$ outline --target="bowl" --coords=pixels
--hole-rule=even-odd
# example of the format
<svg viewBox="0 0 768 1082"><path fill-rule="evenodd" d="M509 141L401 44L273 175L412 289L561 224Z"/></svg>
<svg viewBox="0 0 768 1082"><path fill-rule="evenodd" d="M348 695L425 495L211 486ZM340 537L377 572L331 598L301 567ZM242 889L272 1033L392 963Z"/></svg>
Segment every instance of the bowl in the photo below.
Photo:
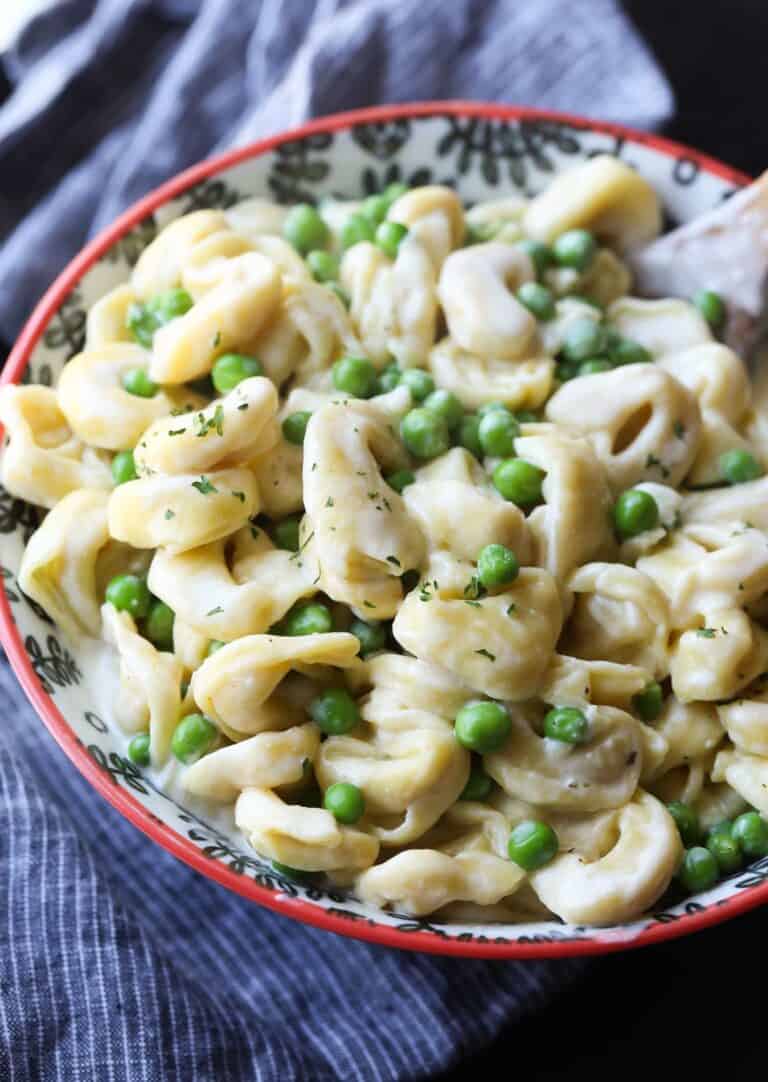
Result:
<svg viewBox="0 0 768 1082"><path fill-rule="evenodd" d="M396 179L414 184L445 183L455 186L465 201L493 198L514 190L534 195L562 169L599 152L615 154L642 172L659 191L670 223L683 222L712 207L750 178L696 151L648 134L565 114L482 103L430 102L362 110L331 116L203 162L175 177L132 207L81 251L45 294L20 335L2 375L2 383L26 380L51 384L64 364L83 346L86 307L129 275L130 269L160 227L180 214L203 207L225 208L245 196L262 195L287 203L311 200L331 192L351 197L374 192ZM203 874L251 900L290 917L328 930L392 947L479 958L533 958L595 954L653 943L693 932L743 912L768 900L768 857L722 881L710 891L674 904L661 903L642 919L608 928L577 927L554 921L525 924L450 924L372 908L341 892L286 880L251 850L236 830L164 793L122 753L124 744L99 715L84 672L81 644L64 641L44 612L21 593L16 578L24 544L36 525L36 511L0 487L0 637L19 680L44 724L77 768L104 797L145 834Z"/></svg>

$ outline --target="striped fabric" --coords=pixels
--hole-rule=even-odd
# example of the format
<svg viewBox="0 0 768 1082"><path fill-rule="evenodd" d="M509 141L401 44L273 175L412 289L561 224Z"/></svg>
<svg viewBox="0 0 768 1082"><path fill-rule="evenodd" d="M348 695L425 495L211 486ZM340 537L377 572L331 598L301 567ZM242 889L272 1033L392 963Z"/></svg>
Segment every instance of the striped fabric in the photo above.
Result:
<svg viewBox="0 0 768 1082"><path fill-rule="evenodd" d="M2 662L0 672L0 1075L3 1082L297 1082L414 1080L439 1075L493 1040L502 1028L541 1006L582 970L576 963L511 964L444 959L394 952L297 925L226 892L180 864L142 836L91 790L55 747ZM16 91L0 112L0 331L10 340L44 287L91 232L156 183L215 149L266 134L315 114L382 101L459 96L498 99L564 108L645 125L659 124L671 108L670 91L611 0L518 2L498 0L132 0L61 0L29 26L3 62Z"/></svg>

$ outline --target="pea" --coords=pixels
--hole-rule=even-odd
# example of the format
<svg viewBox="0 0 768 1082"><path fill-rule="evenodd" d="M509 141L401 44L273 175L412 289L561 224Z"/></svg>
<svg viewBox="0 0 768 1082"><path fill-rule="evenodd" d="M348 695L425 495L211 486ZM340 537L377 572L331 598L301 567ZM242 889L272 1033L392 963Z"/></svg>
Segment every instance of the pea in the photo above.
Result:
<svg viewBox="0 0 768 1082"><path fill-rule="evenodd" d="M213 385L220 394L225 394L233 389L245 379L263 374L263 366L257 358L237 353L225 353L218 358L213 366L211 374Z"/></svg>
<svg viewBox="0 0 768 1082"><path fill-rule="evenodd" d="M639 489L628 489L621 493L613 509L613 515L616 531L622 540L636 536L657 526L659 519L659 511L655 499L648 493Z"/></svg>
<svg viewBox="0 0 768 1082"><path fill-rule="evenodd" d="M565 232L556 239L552 247L554 259L561 266L569 267L581 271L586 270L594 257L597 247L594 237L588 231L580 229L574 229Z"/></svg>
<svg viewBox="0 0 768 1082"><path fill-rule="evenodd" d="M539 423L541 419L539 415L535 411L523 409L515 411L514 415L520 424L527 423Z"/></svg>
<svg viewBox="0 0 768 1082"><path fill-rule="evenodd" d="M608 355L614 366L622 366L631 364L646 363L652 362L653 358L649 350L634 340L618 336L618 340L608 346Z"/></svg>
<svg viewBox="0 0 768 1082"><path fill-rule="evenodd" d="M314 249L324 248L328 238L328 228L318 212L313 206L305 203L293 206L286 217L283 227L283 233L286 239L301 253L307 253Z"/></svg>
<svg viewBox="0 0 768 1082"><path fill-rule="evenodd" d="M280 876L291 881L302 882L311 882L316 879L317 873L300 869L297 869L276 860L271 860L272 869Z"/></svg>
<svg viewBox="0 0 768 1082"><path fill-rule="evenodd" d="M611 370L613 366L609 361L601 358L597 358L582 362L579 366L576 374L581 377L593 374L599 374Z"/></svg>
<svg viewBox="0 0 768 1082"><path fill-rule="evenodd" d="M555 372L555 377L560 383L564 383L576 378L579 374L579 365L569 362L561 362L556 365Z"/></svg>
<svg viewBox="0 0 768 1082"><path fill-rule="evenodd" d="M366 657L371 654L385 649L387 642L387 631L388 625L384 623L369 623L356 618L349 627L349 632L355 636L360 641L360 657Z"/></svg>
<svg viewBox="0 0 768 1082"><path fill-rule="evenodd" d="M423 402L423 407L438 415L444 419L450 432L457 431L463 417L463 408L458 398L450 391L439 389L429 393Z"/></svg>
<svg viewBox="0 0 768 1082"><path fill-rule="evenodd" d="M463 705L455 717L454 729L457 740L465 747L481 754L489 754L499 749L506 741L511 730L511 718L502 704L490 701L474 700Z"/></svg>
<svg viewBox="0 0 768 1082"><path fill-rule="evenodd" d="M462 419L457 436L459 445L470 451L475 457L479 459L483 457L483 450L479 433L481 419L477 413L466 413Z"/></svg>
<svg viewBox="0 0 768 1082"><path fill-rule="evenodd" d="M309 252L306 257L307 264L316 282L325 283L336 281L339 276L339 261L333 254L319 249L315 249Z"/></svg>
<svg viewBox="0 0 768 1082"><path fill-rule="evenodd" d="M138 342L146 348L152 347L155 332L164 325L187 312L193 305L193 299L187 291L177 288L156 295L143 304L135 303L129 307L126 319L126 325Z"/></svg>
<svg viewBox="0 0 768 1082"><path fill-rule="evenodd" d="M580 709L565 706L552 708L544 717L544 730L545 736L551 739L574 745L585 743L589 738L589 725L586 717Z"/></svg>
<svg viewBox="0 0 768 1082"><path fill-rule="evenodd" d="M522 459L516 458L509 458L500 463L493 472L493 482L496 488L504 498L523 508L530 508L542 499L542 484L546 475L544 471L532 464Z"/></svg>
<svg viewBox="0 0 768 1082"><path fill-rule="evenodd" d="M203 714L196 713L185 716L178 724L173 733L171 741L171 749L175 757L184 764L189 765L197 761L213 747L218 737L218 730L214 723Z"/></svg>
<svg viewBox="0 0 768 1082"><path fill-rule="evenodd" d="M762 857L768 855L768 823L755 811L740 814L733 822L732 831L733 836L745 856L752 858Z"/></svg>
<svg viewBox="0 0 768 1082"><path fill-rule="evenodd" d="M283 634L290 636L298 636L327 633L333 630L333 621L330 609L325 605L319 602L306 602L297 605L291 609L281 622L281 630Z"/></svg>
<svg viewBox="0 0 768 1082"><path fill-rule="evenodd" d="M748 482L759 478L763 473L763 469L752 454L742 449L733 449L723 453L719 459L720 472L724 480L733 485Z"/></svg>
<svg viewBox="0 0 768 1082"><path fill-rule="evenodd" d="M206 657L210 657L224 647L227 644L221 640L211 640L208 645L206 652Z"/></svg>
<svg viewBox="0 0 768 1082"><path fill-rule="evenodd" d="M385 187L383 194L390 206L398 199L409 191L408 185L402 182L392 182Z"/></svg>
<svg viewBox="0 0 768 1082"><path fill-rule="evenodd" d="M508 411L508 407L504 402L498 401L492 401L482 405L476 410L479 417L483 418L486 414L495 410L504 410Z"/></svg>
<svg viewBox="0 0 768 1082"><path fill-rule="evenodd" d="M442 454L450 447L450 436L448 426L444 418L432 410L422 407L414 409L407 413L401 422L400 433L406 447L416 458L429 459Z"/></svg>
<svg viewBox="0 0 768 1082"><path fill-rule="evenodd" d="M488 775L479 760L472 763L468 780L458 799L473 801L485 801L492 791L494 786L493 779Z"/></svg>
<svg viewBox="0 0 768 1082"><path fill-rule="evenodd" d="M334 363L332 370L332 379L335 388L340 391L353 397L366 399L373 396L377 389L377 375L375 367L370 360L361 357L345 356Z"/></svg>
<svg viewBox="0 0 768 1082"><path fill-rule="evenodd" d="M720 873L726 874L736 871L741 867L743 859L740 847L733 835L731 822L725 821L712 828L707 837L706 846L716 859Z"/></svg>
<svg viewBox="0 0 768 1082"><path fill-rule="evenodd" d="M667 809L675 822L682 841L685 846L695 846L699 840L701 833L698 816L693 808L681 801L673 801L667 804Z"/></svg>
<svg viewBox="0 0 768 1082"><path fill-rule="evenodd" d="M605 333L600 323L587 316L576 318L567 325L564 331L561 351L563 359L567 362L578 363L592 359L602 354L605 347Z"/></svg>
<svg viewBox="0 0 768 1082"><path fill-rule="evenodd" d="M501 544L493 543L485 546L480 552L477 561L477 573L480 583L487 588L504 585L513 582L519 575L519 563L514 551Z"/></svg>
<svg viewBox="0 0 768 1082"><path fill-rule="evenodd" d="M309 709L310 715L322 731L330 735L343 735L355 727L359 721L359 713L358 708L354 700L347 690L343 688L329 688L323 692L311 702Z"/></svg>
<svg viewBox="0 0 768 1082"><path fill-rule="evenodd" d="M531 261L533 265L537 277L541 277L544 273L554 263L554 254L549 246L541 242L530 239L527 239L520 242L518 247L524 251Z"/></svg>
<svg viewBox="0 0 768 1082"><path fill-rule="evenodd" d="M145 635L160 651L173 651L174 611L162 601L157 600L151 603L148 615L145 621L143 630Z"/></svg>
<svg viewBox="0 0 768 1082"><path fill-rule="evenodd" d="M273 539L275 544L278 548L294 552L298 551L299 547L300 520L299 516L290 516L275 524L273 531Z"/></svg>
<svg viewBox="0 0 768 1082"><path fill-rule="evenodd" d="M324 808L332 813L338 822L349 825L356 823L363 816L365 809L365 800L362 791L354 784L343 782L338 782L330 786L324 794L323 803Z"/></svg>
<svg viewBox="0 0 768 1082"><path fill-rule="evenodd" d="M377 389L378 393L387 393L399 385L402 379L403 374L400 368L395 364L390 364L379 373Z"/></svg>
<svg viewBox="0 0 768 1082"><path fill-rule="evenodd" d="M647 684L643 690L633 696L632 703L635 713L644 721L653 721L660 715L663 704L663 692L660 684L654 680Z"/></svg>
<svg viewBox="0 0 768 1082"><path fill-rule="evenodd" d="M533 314L539 321L549 321L555 316L555 305L552 292L546 287L538 282L529 281L523 283L517 291L517 300Z"/></svg>
<svg viewBox="0 0 768 1082"><path fill-rule="evenodd" d="M127 612L136 620L144 619L148 615L151 599L151 595L144 578L133 574L120 574L112 579L107 585L105 593L106 600L118 610Z"/></svg>
<svg viewBox="0 0 768 1082"><path fill-rule="evenodd" d="M281 426L283 435L286 440L291 443L298 446L303 445L307 426L312 415L311 411L298 411L286 417L283 421Z"/></svg>
<svg viewBox="0 0 768 1082"><path fill-rule="evenodd" d="M360 211L363 216L368 219L376 225L380 224L385 219L389 209L390 203L389 199L383 194L368 196L363 202Z"/></svg>
<svg viewBox="0 0 768 1082"><path fill-rule="evenodd" d="M114 457L111 464L111 472L116 485L122 484L137 478L134 456L131 450L118 452Z"/></svg>
<svg viewBox="0 0 768 1082"><path fill-rule="evenodd" d="M693 894L710 888L716 883L719 877L719 871L716 859L708 849L701 846L695 846L686 850L683 862L678 872L678 877L686 888Z"/></svg>
<svg viewBox="0 0 768 1082"><path fill-rule="evenodd" d="M148 766L150 763L150 733L142 732L133 736L128 745L128 758L135 764L139 766Z"/></svg>
<svg viewBox="0 0 768 1082"><path fill-rule="evenodd" d="M367 218L360 214L352 214L342 226L340 233L340 240L343 249L347 249L361 242L373 242L375 233L375 225Z"/></svg>
<svg viewBox="0 0 768 1082"><path fill-rule="evenodd" d="M518 421L511 412L506 409L496 409L486 413L480 420L478 432L479 440L484 454L495 457L505 457L514 456L515 450L515 439L520 435L520 427Z"/></svg>
<svg viewBox="0 0 768 1082"><path fill-rule="evenodd" d="M726 317L726 307L722 298L718 293L711 290L703 289L694 294L692 301L708 324L716 331L722 327Z"/></svg>
<svg viewBox="0 0 768 1082"><path fill-rule="evenodd" d="M537 820L523 820L512 829L508 842L508 854L510 859L525 871L533 871L550 862L558 852L559 844L556 833L549 825Z"/></svg>
<svg viewBox="0 0 768 1082"><path fill-rule="evenodd" d="M392 259L396 258L399 247L408 232L407 227L398 222L390 221L384 221L377 227L375 235L375 243L382 251Z"/></svg>
<svg viewBox="0 0 768 1082"><path fill-rule="evenodd" d="M415 476L411 470L403 469L389 474L385 476L385 481L391 488L400 493L409 485L415 482Z"/></svg>
<svg viewBox="0 0 768 1082"><path fill-rule="evenodd" d="M140 367L130 369L123 373L122 380L123 388L129 393L135 396L146 398L150 398L155 397L159 390L159 386L149 378L146 368Z"/></svg>
<svg viewBox="0 0 768 1082"><path fill-rule="evenodd" d="M435 391L435 382L431 374L422 369L415 368L405 370L402 375L400 382L404 384L408 387L412 397L415 401L421 402Z"/></svg>

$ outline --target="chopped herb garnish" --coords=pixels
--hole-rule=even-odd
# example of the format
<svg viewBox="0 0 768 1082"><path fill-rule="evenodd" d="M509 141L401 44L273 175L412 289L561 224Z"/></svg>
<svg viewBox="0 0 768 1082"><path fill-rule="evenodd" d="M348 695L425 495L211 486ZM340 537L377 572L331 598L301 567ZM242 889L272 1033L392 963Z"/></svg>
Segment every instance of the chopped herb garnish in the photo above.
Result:
<svg viewBox="0 0 768 1082"><path fill-rule="evenodd" d="M474 599L481 598L487 595L487 590L482 584L477 576L472 576L472 577L465 587L463 592L465 598Z"/></svg>
<svg viewBox="0 0 768 1082"><path fill-rule="evenodd" d="M205 614L207 617L218 614L222 613L224 611L221 606L217 606Z"/></svg>
<svg viewBox="0 0 768 1082"><path fill-rule="evenodd" d="M515 603L511 603L506 610L506 615L511 616L517 611L517 606Z"/></svg>
<svg viewBox="0 0 768 1082"><path fill-rule="evenodd" d="M697 630L696 632L697 636L704 638L710 639L714 638L716 634L716 630L713 628L706 627Z"/></svg>
<svg viewBox="0 0 768 1082"><path fill-rule="evenodd" d="M363 601L364 606L368 608L375 609L377 606L373 603L367 600Z"/></svg>
<svg viewBox="0 0 768 1082"><path fill-rule="evenodd" d="M333 497L329 496L325 504L326 509L327 508L331 508L334 506L334 502Z"/></svg>
<svg viewBox="0 0 768 1082"><path fill-rule="evenodd" d="M249 402L243 402L237 406L238 411L243 411L248 410L249 406Z"/></svg>
<svg viewBox="0 0 768 1082"><path fill-rule="evenodd" d="M464 603L470 606L478 608L483 607L480 601L473 600L469 599L464 599Z"/></svg>
<svg viewBox="0 0 768 1082"><path fill-rule="evenodd" d="M238 491L232 490L231 493L232 496L244 503L246 499L246 494L242 491Z"/></svg>
<svg viewBox="0 0 768 1082"><path fill-rule="evenodd" d="M169 520L175 517L175 512L169 508L165 510L164 519Z"/></svg>
<svg viewBox="0 0 768 1082"><path fill-rule="evenodd" d="M662 461L653 454L648 454L645 465L646 469L654 468L658 468L665 479L669 477L670 471Z"/></svg>
<svg viewBox="0 0 768 1082"><path fill-rule="evenodd" d="M496 662L496 656L486 649L483 648L475 651L476 654L483 656L487 658L492 662Z"/></svg>
<svg viewBox="0 0 768 1082"><path fill-rule="evenodd" d="M199 481L192 482L192 487L196 488L201 494L207 494L220 491L204 476L202 474Z"/></svg>
<svg viewBox="0 0 768 1082"><path fill-rule="evenodd" d="M186 427L174 430L169 430L168 433L169 436L176 436L182 434L186 431Z"/></svg>
<svg viewBox="0 0 768 1082"><path fill-rule="evenodd" d="M386 557L386 561L397 567L401 567L401 563L397 557L392 555Z"/></svg>
<svg viewBox="0 0 768 1082"><path fill-rule="evenodd" d="M683 439L686 431L685 427L680 420L676 420L673 427L675 436L679 439Z"/></svg>
<svg viewBox="0 0 768 1082"><path fill-rule="evenodd" d="M218 436L223 435L224 414L222 405L218 404L215 408L212 418L206 419L203 413L198 413L196 421L198 425L197 437L206 437L211 430L215 430Z"/></svg>

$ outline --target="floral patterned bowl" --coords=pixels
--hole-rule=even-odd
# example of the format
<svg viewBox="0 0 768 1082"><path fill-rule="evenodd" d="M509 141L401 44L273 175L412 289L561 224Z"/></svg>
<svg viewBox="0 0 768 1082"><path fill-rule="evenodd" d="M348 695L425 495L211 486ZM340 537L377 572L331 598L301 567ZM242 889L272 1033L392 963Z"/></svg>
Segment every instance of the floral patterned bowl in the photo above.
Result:
<svg viewBox="0 0 768 1082"><path fill-rule="evenodd" d="M533 195L564 168L599 151L618 155L648 177L659 191L671 222L684 221L718 203L749 179L699 153L646 134L566 115L483 104L450 102L387 107L337 115L207 161L179 175L140 201L92 242L66 268L36 308L11 354L1 380L50 383L83 343L86 309L106 291L127 278L141 251L168 220L199 207L226 207L249 195L266 195L285 203L310 200L329 193L359 197L398 179L412 184L445 183L456 187L466 202L496 197L513 189ZM370 908L349 895L286 881L254 853L234 829L167 796L123 755L124 740L99 717L96 692L89 684L87 659L77 644L63 642L46 614L20 592L16 577L24 544L37 524L37 511L0 488L0 637L20 681L43 722L79 770L120 811L151 838L207 876L262 905L321 928L391 946L472 957L523 958L599 953L653 942L694 931L740 913L768 899L768 857L691 901L668 896L648 915L632 923L598 930L559 923L450 925Z"/></svg>

